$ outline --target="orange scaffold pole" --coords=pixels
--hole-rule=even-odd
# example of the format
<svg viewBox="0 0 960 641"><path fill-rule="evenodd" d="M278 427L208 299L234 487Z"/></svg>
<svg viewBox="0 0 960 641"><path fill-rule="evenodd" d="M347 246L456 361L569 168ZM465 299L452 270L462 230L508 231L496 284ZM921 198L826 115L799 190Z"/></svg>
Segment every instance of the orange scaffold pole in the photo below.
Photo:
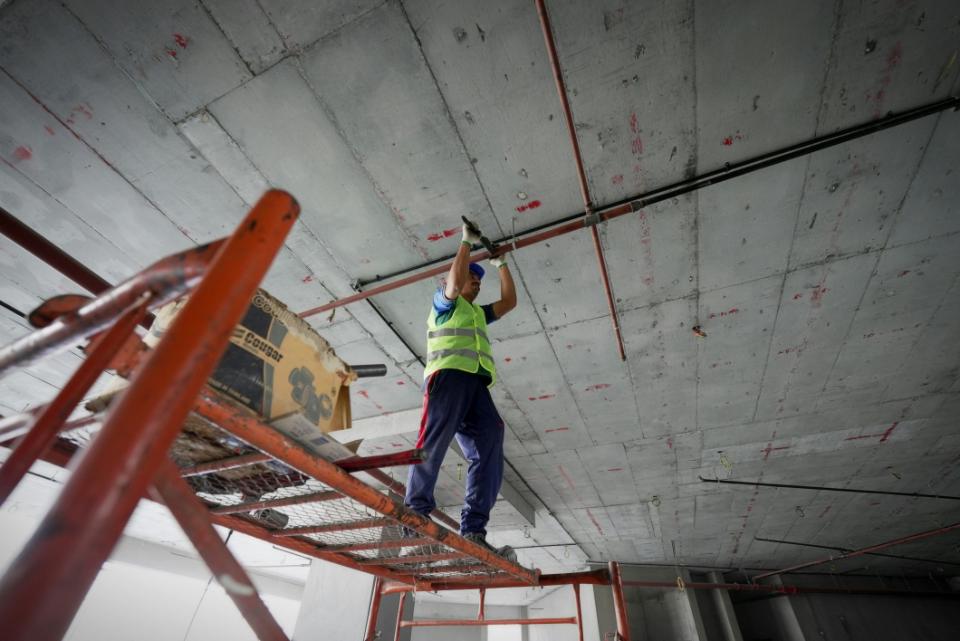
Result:
<svg viewBox="0 0 960 641"><path fill-rule="evenodd" d="M0 626L7 641L51 641L62 638L104 561L108 558L133 510L166 461L167 453L196 398L225 349L231 333L299 214L299 206L289 194L271 190L257 203L233 235L218 250L202 280L169 331L110 410L103 427L89 449L84 451L63 491L27 545L0 581ZM20 355L29 358L51 347L69 328L59 329L69 318L51 325L59 327L45 345L24 344Z"/></svg>

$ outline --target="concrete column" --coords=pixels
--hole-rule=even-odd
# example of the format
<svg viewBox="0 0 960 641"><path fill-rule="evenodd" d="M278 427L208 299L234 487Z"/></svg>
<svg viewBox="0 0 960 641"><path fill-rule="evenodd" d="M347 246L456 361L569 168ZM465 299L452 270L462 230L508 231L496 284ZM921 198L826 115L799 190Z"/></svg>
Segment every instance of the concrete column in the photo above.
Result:
<svg viewBox="0 0 960 641"><path fill-rule="evenodd" d="M723 631L725 641L743 641L741 631L736 616L731 599L727 590L710 590ZM708 573L709 580L713 583L724 583L723 574L713 571Z"/></svg>
<svg viewBox="0 0 960 641"><path fill-rule="evenodd" d="M300 609L293 636L293 641L320 641L324 639L340 639L346 641L363 641L374 581L374 576L337 565L313 559L304 590ZM393 613L397 610L394 604Z"/></svg>

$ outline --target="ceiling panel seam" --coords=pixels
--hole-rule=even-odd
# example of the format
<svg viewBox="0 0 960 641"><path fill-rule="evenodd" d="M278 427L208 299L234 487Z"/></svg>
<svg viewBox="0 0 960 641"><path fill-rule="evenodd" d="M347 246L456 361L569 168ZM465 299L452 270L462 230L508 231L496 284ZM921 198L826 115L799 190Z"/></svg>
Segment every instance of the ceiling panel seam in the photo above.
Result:
<svg viewBox="0 0 960 641"><path fill-rule="evenodd" d="M694 174L698 163L700 149L699 120L699 99L697 68L696 0L689 0L690 29L692 34L691 45L692 64L689 72L691 77L692 111L694 130L692 141L693 148L688 166L692 168ZM700 210L699 190L693 191L693 223L692 232L694 271L694 285L693 292L695 324L699 326L701 313L700 306L701 299ZM698 339L695 343L695 352L694 356L695 368L694 376L695 380L693 404L694 421L693 430L700 430L699 410L700 404L700 379L701 344ZM674 474L679 470L679 454L671 447L674 457Z"/></svg>
<svg viewBox="0 0 960 641"><path fill-rule="evenodd" d="M241 53L239 48L228 35L220 23L207 6L207 3L203 0L198 0L199 5L222 36L234 51L239 59L250 74L251 79L257 75L254 70ZM206 105L204 105L198 111L205 109ZM258 1L257 5L260 6Z"/></svg>
<svg viewBox="0 0 960 641"><path fill-rule="evenodd" d="M877 269L884 254L903 211L903 206L914 185L917 176L924 162L939 124L943 117L942 113L937 113L937 123L931 128L919 159L914 167L907 186L897 206L896 213L890 225L880 251L876 252L877 256L863 290L855 308L843 338L839 345L846 345L858 316L864 299L874 279L878 275ZM820 393L822 395L826 390L830 383L838 361L843 350L839 349L832 363Z"/></svg>
<svg viewBox="0 0 960 641"><path fill-rule="evenodd" d="M396 214L397 210L384 190L368 169L360 152L355 146L341 125L332 110L321 97L319 92L310 81L303 67L301 58L297 55L294 59L294 65L298 74L309 90L322 111L329 120L341 141L354 159L359 169L372 186L379 200L390 213L390 217L396 228L410 243L414 250L426 260L429 256L426 250L422 247L414 233L398 220Z"/></svg>
<svg viewBox="0 0 960 641"><path fill-rule="evenodd" d="M412 23L402 0L398 0L398 5L406 23L417 45L417 48L442 103L449 123L455 133L461 149L471 169L472 174L482 194L488 208L493 218L497 222L499 234L505 235L503 226L496 214L488 196L485 186L481 180L477 171L474 157L470 154L462 135L452 114L448 101L441 88L432 65L425 52L420 37Z"/></svg>
<svg viewBox="0 0 960 641"><path fill-rule="evenodd" d="M755 406L751 421L756 421L763 392L764 383L770 361L783 302L783 297L797 235L800 216L803 207L810 176L810 168L812 160L812 154L808 154L805 159L804 170L804 176L797 203L794 224L791 236L778 297L777 306L770 332L767 351L757 391ZM824 112L825 99L830 73L835 63L838 43L842 20L842 0L835 0L833 11L831 44L823 67L820 85L820 93L817 112L814 122L813 137L819 136L820 122ZM838 355L842 348L843 342L838 345Z"/></svg>

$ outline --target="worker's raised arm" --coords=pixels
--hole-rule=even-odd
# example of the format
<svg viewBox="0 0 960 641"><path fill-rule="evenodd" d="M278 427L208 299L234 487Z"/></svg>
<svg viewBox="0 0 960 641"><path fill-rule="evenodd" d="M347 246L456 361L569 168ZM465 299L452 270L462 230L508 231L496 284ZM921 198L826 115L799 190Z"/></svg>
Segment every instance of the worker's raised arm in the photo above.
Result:
<svg viewBox="0 0 960 641"><path fill-rule="evenodd" d="M473 244L479 243L479 236L469 229L467 225L463 223L462 232L462 240L447 276L444 292L445 297L449 300L454 300L459 296L461 291L468 281L469 275L470 252Z"/></svg>
<svg viewBox="0 0 960 641"><path fill-rule="evenodd" d="M494 303L492 307L496 318L500 318L516 307L517 300L515 286L505 256L491 258L489 262L497 269L500 282L501 294L500 300Z"/></svg>

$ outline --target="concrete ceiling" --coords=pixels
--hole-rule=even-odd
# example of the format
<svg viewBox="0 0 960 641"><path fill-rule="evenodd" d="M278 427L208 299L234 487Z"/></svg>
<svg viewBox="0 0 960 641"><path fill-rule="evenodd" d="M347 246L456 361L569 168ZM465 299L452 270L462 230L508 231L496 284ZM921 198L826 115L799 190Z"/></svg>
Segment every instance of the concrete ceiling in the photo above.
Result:
<svg viewBox="0 0 960 641"><path fill-rule="evenodd" d="M827 554L824 550L757 541L755 537L856 548L960 520L956 501L703 484L698 477L960 495L960 281L960 113L943 112L665 202L600 226L628 359L619 360L591 241L582 231L513 254L521 304L492 329L502 379L494 394L507 425L508 482L537 513L535 528L505 499L494 512L492 539L528 547L522 559L547 570L574 569L587 559L745 568L781 566ZM296 311L353 293L351 285L453 253L460 214L472 217L490 236L504 236L582 211L572 156L533 1L167 0L15 0L0 6L0 205L114 283L165 255L228 233L265 188L276 185L296 195L304 211L264 286ZM783 147L957 94L960 5L950 0L553 2L548 4L593 198L600 206ZM352 404L366 453L408 448L416 435L424 322L435 280L429 280L309 319L348 362L387 362L388 376L357 383ZM79 287L0 237L0 338L6 342L26 332L20 315L44 299ZM823 569L955 573L960 565L960 537L948 535L889 550L894 554L938 560L941 564L869 556ZM69 353L0 380L0 413L14 413L50 397L78 360ZM462 497L460 459L451 454L437 496L453 512ZM480 302L494 299L498 282L490 275Z"/></svg>

